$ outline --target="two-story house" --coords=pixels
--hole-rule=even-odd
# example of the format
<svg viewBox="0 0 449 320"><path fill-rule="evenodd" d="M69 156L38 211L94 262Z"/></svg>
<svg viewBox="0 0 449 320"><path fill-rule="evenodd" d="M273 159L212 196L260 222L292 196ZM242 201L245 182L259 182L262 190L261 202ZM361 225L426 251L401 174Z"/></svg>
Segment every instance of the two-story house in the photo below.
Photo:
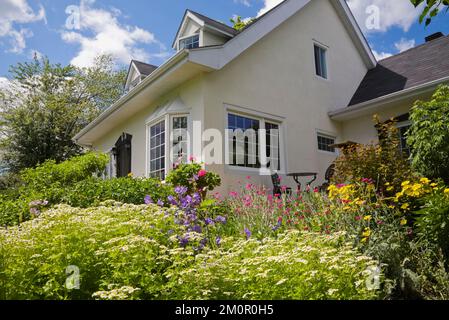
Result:
<svg viewBox="0 0 449 320"><path fill-rule="evenodd" d="M124 96L79 133L74 139L80 145L111 154L111 164L108 170L110 176L124 176L131 172L136 176L151 176L163 179L180 156L187 160L191 155L205 163L205 168L221 175L224 189L229 189L248 175L261 184L271 185L270 177L260 170L263 160L269 159L270 171L278 171L281 176L293 172L318 172L318 184L324 180L324 173L337 156L334 144L346 141L366 143L378 139L372 118L375 113L386 120L392 117L400 117L399 126L406 128L408 112L414 100L428 97L438 84L449 80L449 38L438 35L433 36L423 45L387 59L377 62L353 15L344 0L286 0L244 29L239 31L195 12L187 10L172 44L177 53L158 67L135 61L131 62ZM256 131L256 136L244 135L242 145L228 132L240 129L245 133L249 129ZM294 180L284 179L286 183L294 186Z"/></svg>

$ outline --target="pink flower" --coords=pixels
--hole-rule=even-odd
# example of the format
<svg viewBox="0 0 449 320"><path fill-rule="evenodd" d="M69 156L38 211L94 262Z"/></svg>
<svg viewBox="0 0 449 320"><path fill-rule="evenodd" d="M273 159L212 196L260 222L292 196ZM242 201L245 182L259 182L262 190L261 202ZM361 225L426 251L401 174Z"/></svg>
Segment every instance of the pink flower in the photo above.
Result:
<svg viewBox="0 0 449 320"><path fill-rule="evenodd" d="M248 190L251 190L253 186L251 185L253 184L247 184L245 188Z"/></svg>
<svg viewBox="0 0 449 320"><path fill-rule="evenodd" d="M230 196L235 198L238 197L238 193L234 191L233 191L229 193L229 197Z"/></svg>
<svg viewBox="0 0 449 320"><path fill-rule="evenodd" d="M251 180L251 176L247 176L246 178L247 180Z"/></svg>
<svg viewBox="0 0 449 320"><path fill-rule="evenodd" d="M207 171L205 170L200 170L198 173L198 177L200 178L205 176L207 173Z"/></svg>
<svg viewBox="0 0 449 320"><path fill-rule="evenodd" d="M196 160L197 159L193 156L189 156L189 161L191 162L195 162Z"/></svg>

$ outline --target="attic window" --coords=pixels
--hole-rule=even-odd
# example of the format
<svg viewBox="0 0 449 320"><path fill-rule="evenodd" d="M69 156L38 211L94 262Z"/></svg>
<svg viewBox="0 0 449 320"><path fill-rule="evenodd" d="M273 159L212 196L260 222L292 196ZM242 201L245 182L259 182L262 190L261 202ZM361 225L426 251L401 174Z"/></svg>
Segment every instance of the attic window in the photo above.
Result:
<svg viewBox="0 0 449 320"><path fill-rule="evenodd" d="M199 35L195 35L193 36L192 36L179 40L179 50L185 49L189 49L198 48L199 46Z"/></svg>
<svg viewBox="0 0 449 320"><path fill-rule="evenodd" d="M324 48L315 44L314 46L315 62L316 71L316 75L325 79L327 79L327 65L326 56L327 50Z"/></svg>

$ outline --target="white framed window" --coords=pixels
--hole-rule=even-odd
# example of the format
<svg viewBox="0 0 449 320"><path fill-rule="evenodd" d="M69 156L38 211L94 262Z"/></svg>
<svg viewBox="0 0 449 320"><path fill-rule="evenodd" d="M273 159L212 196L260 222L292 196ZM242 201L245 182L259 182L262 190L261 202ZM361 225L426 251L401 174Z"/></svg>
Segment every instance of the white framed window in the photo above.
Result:
<svg viewBox="0 0 449 320"><path fill-rule="evenodd" d="M175 163L182 162L187 162L189 155L190 146L189 139L189 114L170 114L168 113L147 124L147 134L148 138L147 147L147 176L164 180L166 176Z"/></svg>
<svg viewBox="0 0 449 320"><path fill-rule="evenodd" d="M149 173L150 177L157 178L164 180L166 172L166 123L165 118L149 127Z"/></svg>
<svg viewBox="0 0 449 320"><path fill-rule="evenodd" d="M190 36L179 40L179 50L185 49L189 49L198 48L199 46L200 39L200 35L193 35L195 36Z"/></svg>
<svg viewBox="0 0 449 320"><path fill-rule="evenodd" d="M331 153L336 153L336 148L332 145L335 145L336 139L335 137L318 132L317 135L318 150Z"/></svg>
<svg viewBox="0 0 449 320"><path fill-rule="evenodd" d="M282 161L281 134L282 122L278 120L273 120L260 115L251 115L243 114L233 110L228 110L227 115L227 128L229 132L227 135L227 162L230 167L238 169L261 169L261 158L266 157L267 163L267 167L275 171L280 171L282 168Z"/></svg>
<svg viewBox="0 0 449 320"><path fill-rule="evenodd" d="M327 48L326 48L315 43L314 46L314 51L315 67L316 75L322 78L327 79L328 79L328 75L327 56Z"/></svg>

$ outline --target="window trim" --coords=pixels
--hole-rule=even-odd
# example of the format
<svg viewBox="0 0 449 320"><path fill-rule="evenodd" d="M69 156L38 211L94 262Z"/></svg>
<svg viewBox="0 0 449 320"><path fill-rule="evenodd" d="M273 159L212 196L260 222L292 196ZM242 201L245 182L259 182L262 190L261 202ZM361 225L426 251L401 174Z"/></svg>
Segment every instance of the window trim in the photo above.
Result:
<svg viewBox="0 0 449 320"><path fill-rule="evenodd" d="M329 47L321 43L316 40L313 40L313 58L314 64L313 62L314 68L314 73L317 78L328 81L330 80L329 63ZM326 77L317 74L317 69L315 55L315 47L321 48L325 53L325 59L326 73Z"/></svg>
<svg viewBox="0 0 449 320"><path fill-rule="evenodd" d="M145 152L145 176L149 178L150 176L150 169L151 151L149 146L150 142L150 133L151 127L161 122L161 121L165 121L165 177L169 174L174 163L171 160L171 142L172 128L173 130L172 119L175 117L187 117L187 131L191 138L192 131L192 127L191 116L189 112L169 112L150 120L146 122L145 127L146 125ZM187 158L191 157L192 151L192 146L189 140L187 148Z"/></svg>
<svg viewBox="0 0 449 320"><path fill-rule="evenodd" d="M322 150L319 148L318 137L322 136L321 137L334 140L334 142L335 144L337 140L337 136L336 135L331 133L327 133L321 130L316 130L315 138L316 148L319 153L321 153L329 155L338 155L338 153L337 148L334 148L335 151L333 152L325 150Z"/></svg>
<svg viewBox="0 0 449 320"><path fill-rule="evenodd" d="M178 38L178 43L177 45L178 51L182 50L180 44L181 41L184 40L195 37L198 37L198 48L201 47L201 33L196 33L196 34L185 36ZM183 48L184 49L190 50L191 49Z"/></svg>
<svg viewBox="0 0 449 320"><path fill-rule="evenodd" d="M233 105L226 105L225 103L224 131L228 129L229 125L228 121L229 119L229 114L235 115L248 118L259 121L260 129L265 129L265 123L268 122L279 126L279 146L280 168L275 172L282 174L286 174L287 162L287 151L285 147L285 118L280 116L272 115L262 112L246 108ZM231 165L225 162L225 169L230 171L244 173L251 173L260 172L261 168L254 168ZM224 138L224 159L226 159L228 150L226 136ZM262 147L259 143L258 150L259 154L261 154Z"/></svg>

